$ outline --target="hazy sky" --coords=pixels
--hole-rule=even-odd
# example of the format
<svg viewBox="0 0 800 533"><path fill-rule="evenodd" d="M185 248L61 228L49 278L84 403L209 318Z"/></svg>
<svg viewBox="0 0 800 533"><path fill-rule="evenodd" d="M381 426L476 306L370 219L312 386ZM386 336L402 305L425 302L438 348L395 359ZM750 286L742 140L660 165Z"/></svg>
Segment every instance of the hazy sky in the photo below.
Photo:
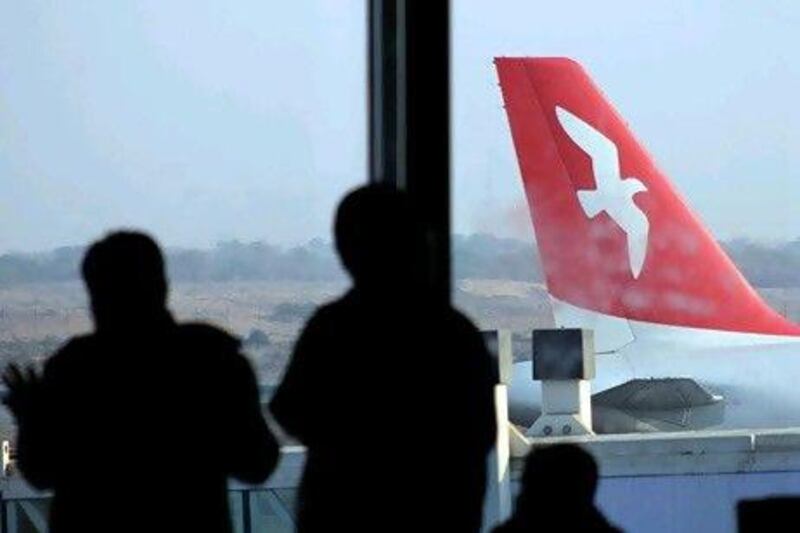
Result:
<svg viewBox="0 0 800 533"><path fill-rule="evenodd" d="M110 227L131 225L152 230L166 245L207 246L221 239L265 239L288 244L330 235L330 216L340 194L366 177L365 22L364 2L339 0L293 2L169 0L104 0L73 2L0 0L0 250L31 250L85 242ZM654 156L717 236L779 240L800 237L800 219L793 207L800 195L800 58L795 53L799 46L800 5L793 2L646 2L558 2L453 0L454 188L454 228L460 232L485 231L530 238L518 172L491 61L494 55L566 55L582 61Z"/></svg>
<svg viewBox="0 0 800 533"><path fill-rule="evenodd" d="M83 242L110 227L128 225L148 228L166 244L207 245L227 238L268 239L289 244L329 234L329 220L336 198L347 188L365 179L365 17L362 2L343 10L341 1L287 2L195 0L82 0L74 2L0 0L0 249L32 249Z"/></svg>

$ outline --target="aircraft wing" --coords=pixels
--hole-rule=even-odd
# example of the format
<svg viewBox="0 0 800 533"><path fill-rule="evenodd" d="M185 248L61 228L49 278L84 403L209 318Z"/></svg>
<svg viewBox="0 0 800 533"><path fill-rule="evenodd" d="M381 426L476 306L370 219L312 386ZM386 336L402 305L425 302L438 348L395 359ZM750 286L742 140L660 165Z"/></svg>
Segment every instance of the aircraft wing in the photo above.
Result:
<svg viewBox="0 0 800 533"><path fill-rule="evenodd" d="M714 394L705 387L690 378L659 378L657 379L634 379L617 386L596 394L592 398L593 405L598 405L630 411L666 410L710 405L722 401L722 397Z"/></svg>
<svg viewBox="0 0 800 533"><path fill-rule="evenodd" d="M593 422L601 432L639 432L700 429L719 423L724 413L723 397L713 393L706 387L691 378L659 378L655 379L633 379L592 396Z"/></svg>

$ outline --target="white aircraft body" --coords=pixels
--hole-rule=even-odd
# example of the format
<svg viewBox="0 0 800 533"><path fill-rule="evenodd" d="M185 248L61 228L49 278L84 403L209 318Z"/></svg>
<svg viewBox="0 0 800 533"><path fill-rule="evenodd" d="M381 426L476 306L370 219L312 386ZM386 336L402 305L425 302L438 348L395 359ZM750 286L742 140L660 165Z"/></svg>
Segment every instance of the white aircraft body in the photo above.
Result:
<svg viewBox="0 0 800 533"><path fill-rule="evenodd" d="M497 58L496 65L557 327L580 327L594 330L597 375L592 384L592 407L595 432L670 431L709 428L732 429L800 426L800 328L771 310L748 283L634 137L629 128L578 64L566 58ZM516 363L508 400L512 421L529 426L540 413L540 385L532 379L531 362Z"/></svg>

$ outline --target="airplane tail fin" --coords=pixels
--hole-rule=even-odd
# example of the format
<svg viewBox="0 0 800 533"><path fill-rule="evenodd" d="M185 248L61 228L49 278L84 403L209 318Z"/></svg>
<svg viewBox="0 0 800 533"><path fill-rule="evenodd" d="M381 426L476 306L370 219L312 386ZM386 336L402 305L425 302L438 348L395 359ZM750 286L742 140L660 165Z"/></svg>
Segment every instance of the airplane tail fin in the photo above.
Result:
<svg viewBox="0 0 800 533"><path fill-rule="evenodd" d="M589 326L587 315L604 322L606 330L615 332L607 346L619 346L632 340L631 322L711 330L777 335L799 335L800 329L769 308L752 288L633 135L630 129L578 63L565 58L503 58L495 59L506 110L548 286L559 325Z"/></svg>

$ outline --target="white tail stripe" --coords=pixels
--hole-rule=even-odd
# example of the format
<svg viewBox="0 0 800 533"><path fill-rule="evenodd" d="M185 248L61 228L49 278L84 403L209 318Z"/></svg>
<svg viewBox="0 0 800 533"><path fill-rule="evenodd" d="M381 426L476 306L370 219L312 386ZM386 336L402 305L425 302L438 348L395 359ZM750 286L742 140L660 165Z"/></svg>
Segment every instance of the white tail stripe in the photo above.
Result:
<svg viewBox="0 0 800 533"><path fill-rule="evenodd" d="M665 347L662 353L678 350L704 349L709 350L725 350L739 347L794 344L798 344L798 355L800 355L800 337L787 335L775 335L756 333L717 330L660 324L640 321L604 314L574 306L550 296L557 327L574 327L594 330L595 350L599 353L615 352L624 349L635 358L637 350L651 350L654 345Z"/></svg>

